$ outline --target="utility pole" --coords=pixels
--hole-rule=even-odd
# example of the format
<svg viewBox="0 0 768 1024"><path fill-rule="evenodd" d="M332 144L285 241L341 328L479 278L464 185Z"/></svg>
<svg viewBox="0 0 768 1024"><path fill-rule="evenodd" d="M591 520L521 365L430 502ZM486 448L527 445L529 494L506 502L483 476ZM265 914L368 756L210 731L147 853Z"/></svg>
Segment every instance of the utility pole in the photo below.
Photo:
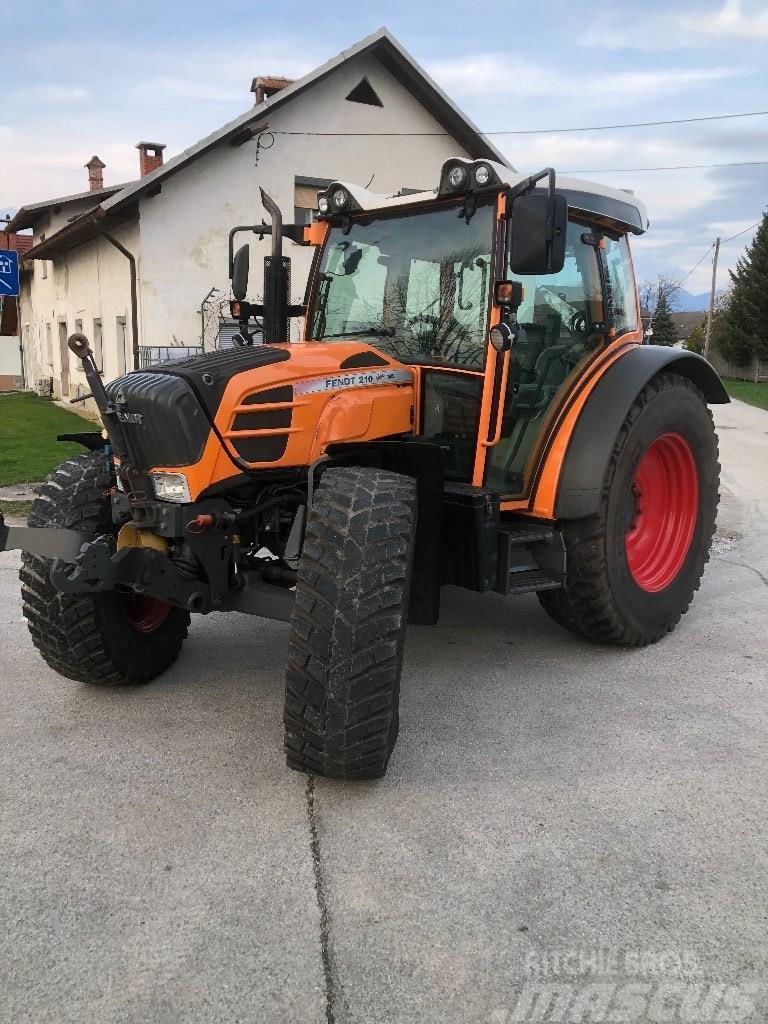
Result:
<svg viewBox="0 0 768 1024"><path fill-rule="evenodd" d="M709 360L712 319L713 321L716 284L717 267L721 238L718 236L715 241L712 269L712 274L709 310L706 327L703 356Z"/></svg>

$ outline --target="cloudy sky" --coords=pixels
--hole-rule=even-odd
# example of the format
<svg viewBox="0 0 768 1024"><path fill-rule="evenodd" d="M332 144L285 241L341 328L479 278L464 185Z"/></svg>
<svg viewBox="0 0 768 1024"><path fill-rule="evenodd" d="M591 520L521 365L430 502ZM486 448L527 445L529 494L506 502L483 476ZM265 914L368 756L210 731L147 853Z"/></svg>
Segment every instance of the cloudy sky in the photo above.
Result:
<svg viewBox="0 0 768 1024"><path fill-rule="evenodd" d="M127 181L136 175L138 139L166 142L171 156L249 107L251 76L263 72L297 77L384 23L483 130L494 132L575 128L768 110L768 3L764 0L687 0L599 5L579 0L561 2L390 0L385 6L327 1L320 5L284 0L274 4L200 0L10 0L4 5L2 27L3 102L0 106L0 213L24 204L86 188L85 161L95 152L106 162L105 182ZM634 246L640 278L661 272L680 279L703 254L716 235L729 236L757 221L768 202L768 116L636 129L493 136L519 171L550 165L635 191L647 201L652 231ZM710 263L707 258L684 285L693 293L709 288ZM731 266L752 235L750 231L724 247L721 266ZM619 169L744 163L740 166L659 171Z"/></svg>

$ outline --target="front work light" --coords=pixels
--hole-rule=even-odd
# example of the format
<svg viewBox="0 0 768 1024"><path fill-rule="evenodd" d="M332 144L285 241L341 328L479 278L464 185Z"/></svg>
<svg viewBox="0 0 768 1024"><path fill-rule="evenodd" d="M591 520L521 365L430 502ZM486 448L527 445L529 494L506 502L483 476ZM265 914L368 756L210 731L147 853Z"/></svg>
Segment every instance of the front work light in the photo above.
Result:
<svg viewBox="0 0 768 1024"><path fill-rule="evenodd" d="M335 209L340 210L346 209L350 202L350 196L346 189L338 188L332 192L332 202Z"/></svg>
<svg viewBox="0 0 768 1024"><path fill-rule="evenodd" d="M448 181L451 187L458 190L464 186L467 182L468 176L466 168L461 165L456 165L448 172Z"/></svg>
<svg viewBox="0 0 768 1024"><path fill-rule="evenodd" d="M155 495L158 499L180 503L189 503L191 499L187 480L184 474L178 473L153 472L149 474L153 484Z"/></svg>
<svg viewBox="0 0 768 1024"><path fill-rule="evenodd" d="M491 178L491 170L486 164L479 164L474 171L474 178L477 185L483 187L487 185Z"/></svg>
<svg viewBox="0 0 768 1024"><path fill-rule="evenodd" d="M329 209L329 205L327 196L321 195L318 199L318 208L321 213L327 213Z"/></svg>

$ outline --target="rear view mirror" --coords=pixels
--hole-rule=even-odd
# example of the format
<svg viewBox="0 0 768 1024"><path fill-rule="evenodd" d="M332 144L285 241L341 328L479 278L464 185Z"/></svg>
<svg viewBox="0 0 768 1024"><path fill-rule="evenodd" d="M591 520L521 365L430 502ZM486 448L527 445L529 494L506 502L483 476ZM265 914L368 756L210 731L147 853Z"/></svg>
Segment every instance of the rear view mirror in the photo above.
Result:
<svg viewBox="0 0 768 1024"><path fill-rule="evenodd" d="M232 290L235 300L241 301L246 298L247 292L249 273L249 246L246 244L239 248L234 257L233 263L232 282Z"/></svg>
<svg viewBox="0 0 768 1024"><path fill-rule="evenodd" d="M551 231L548 230L549 195L545 192L522 195L514 200L510 222L510 269L512 273L523 275L539 275L560 272L564 266L565 256L568 210L567 199L556 192L553 197Z"/></svg>

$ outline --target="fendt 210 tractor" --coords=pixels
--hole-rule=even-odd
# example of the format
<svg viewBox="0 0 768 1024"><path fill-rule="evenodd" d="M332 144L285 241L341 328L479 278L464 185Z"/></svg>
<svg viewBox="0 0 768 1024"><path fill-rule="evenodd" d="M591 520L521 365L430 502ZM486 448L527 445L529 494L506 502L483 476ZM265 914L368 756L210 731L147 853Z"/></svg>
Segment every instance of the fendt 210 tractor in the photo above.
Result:
<svg viewBox="0 0 768 1024"><path fill-rule="evenodd" d="M271 223L232 228L229 247L233 315L240 319L239 347L127 374L104 387L84 335L71 336L106 430L76 436L89 451L60 465L41 488L26 528L0 528L0 548L22 548L22 602L34 643L49 665L69 679L112 685L145 683L169 667L180 651L193 612L236 611L290 622L284 720L287 763L297 770L345 778L382 777L397 738L400 679L407 623L435 624L443 585L512 596L535 591L544 609L563 627L598 642L640 646L657 641L676 625L699 585L712 538L718 500L719 458L709 404L729 401L720 379L705 360L686 351L645 345L627 236L647 229L645 207L630 194L545 171L525 178L492 161L447 160L434 191L383 196L337 181L319 195L319 220L307 228L282 224L278 206L261 192ZM316 246L304 307L289 305L289 261L282 253L282 237ZM260 303L248 301L248 244L234 252L237 232L272 236ZM303 341L289 344L291 316L305 316Z"/></svg>

